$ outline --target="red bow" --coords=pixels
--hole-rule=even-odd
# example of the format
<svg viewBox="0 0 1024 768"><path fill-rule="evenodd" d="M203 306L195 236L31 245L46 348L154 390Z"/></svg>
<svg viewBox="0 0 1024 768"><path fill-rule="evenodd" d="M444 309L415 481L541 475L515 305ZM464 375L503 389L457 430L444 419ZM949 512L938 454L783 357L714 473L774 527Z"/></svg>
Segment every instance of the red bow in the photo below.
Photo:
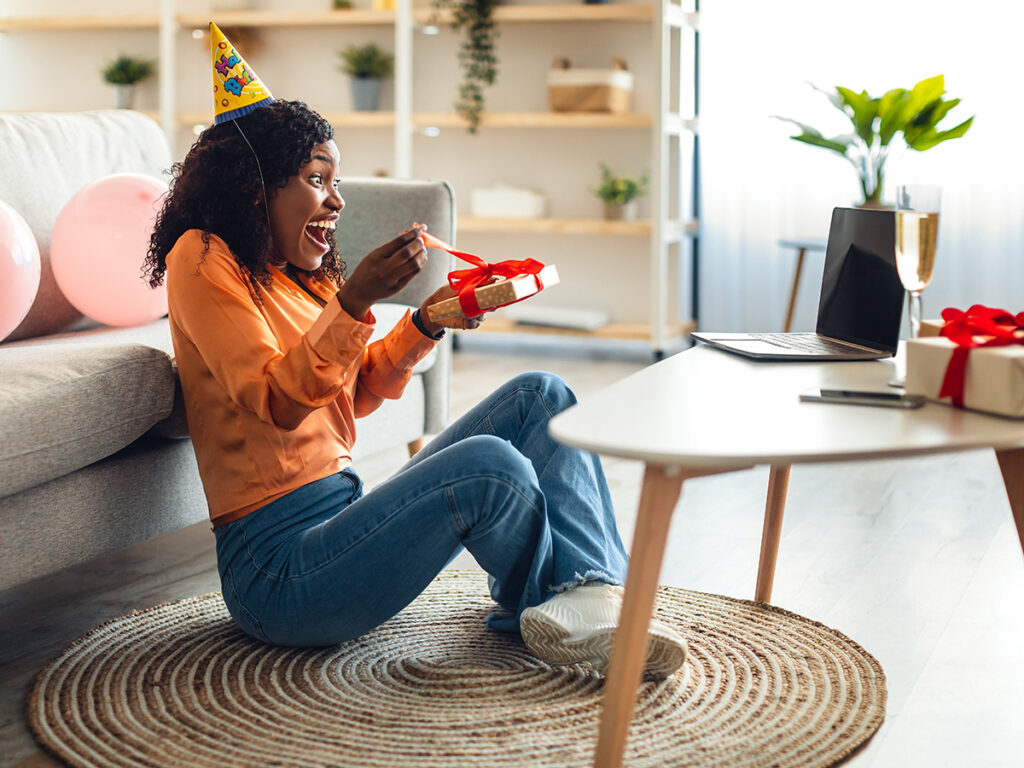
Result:
<svg viewBox="0 0 1024 768"><path fill-rule="evenodd" d="M947 308L942 311L944 325L940 332L941 336L948 338L956 344L946 370L939 397L951 396L953 405L963 408L964 385L969 351L974 348L1024 344L1024 312L1014 315L1005 310L986 307L982 305L973 305L966 312L953 308Z"/></svg>
<svg viewBox="0 0 1024 768"><path fill-rule="evenodd" d="M529 274L534 275L539 291L544 287L539 273L545 267L544 263L531 258L518 261L510 260L491 264L472 254L456 250L438 238L424 232L421 236L428 247L444 250L476 266L470 269L456 270L449 273L448 280L450 285L458 294L460 305L464 314L470 318L481 315L485 310L480 308L475 295L475 288L491 282L494 277L506 278Z"/></svg>

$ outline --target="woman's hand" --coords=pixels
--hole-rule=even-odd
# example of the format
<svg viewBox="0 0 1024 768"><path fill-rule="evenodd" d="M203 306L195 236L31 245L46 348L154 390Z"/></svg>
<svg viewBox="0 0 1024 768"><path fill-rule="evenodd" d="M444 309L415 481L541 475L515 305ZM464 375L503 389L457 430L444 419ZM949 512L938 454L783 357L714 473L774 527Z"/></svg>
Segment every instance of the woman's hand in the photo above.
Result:
<svg viewBox="0 0 1024 768"><path fill-rule="evenodd" d="M424 301L420 308L420 320L428 332L432 335L436 335L442 327L464 330L470 330L478 328L483 322L484 314L470 319L460 312L457 316L443 318L436 321L431 321L428 316L427 308L431 305L459 295L447 284L437 290Z"/></svg>
<svg viewBox="0 0 1024 768"><path fill-rule="evenodd" d="M411 229L372 251L359 263L351 275L344 282L337 294L338 300L344 310L356 320L363 320L373 304L397 293L427 264L427 250L420 236L427 226L417 224Z"/></svg>

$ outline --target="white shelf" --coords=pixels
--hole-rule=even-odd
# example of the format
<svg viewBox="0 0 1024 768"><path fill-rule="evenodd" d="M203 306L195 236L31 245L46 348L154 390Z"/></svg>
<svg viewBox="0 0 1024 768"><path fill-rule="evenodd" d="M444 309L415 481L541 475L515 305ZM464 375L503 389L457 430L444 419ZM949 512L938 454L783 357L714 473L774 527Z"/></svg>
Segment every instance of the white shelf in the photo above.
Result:
<svg viewBox="0 0 1024 768"><path fill-rule="evenodd" d="M52 15L38 16L22 16L0 17L0 32L37 31L72 31L145 29L158 30L161 18L156 14L101 15L61 16Z"/></svg>
<svg viewBox="0 0 1024 768"><path fill-rule="evenodd" d="M507 233L530 234L599 235L612 235L650 237L654 230L653 223L649 220L633 220L629 221L577 218L540 218L534 219L460 216L458 222L459 233ZM696 221L682 222L667 222L672 237L677 240L685 234L696 233L697 225Z"/></svg>
<svg viewBox="0 0 1024 768"><path fill-rule="evenodd" d="M396 23L396 11L381 11L358 9L343 10L315 11L211 11L205 14L180 14L175 18L179 27L207 29L211 20L223 27L278 28L286 27L295 28L311 28L357 26L388 26Z"/></svg>

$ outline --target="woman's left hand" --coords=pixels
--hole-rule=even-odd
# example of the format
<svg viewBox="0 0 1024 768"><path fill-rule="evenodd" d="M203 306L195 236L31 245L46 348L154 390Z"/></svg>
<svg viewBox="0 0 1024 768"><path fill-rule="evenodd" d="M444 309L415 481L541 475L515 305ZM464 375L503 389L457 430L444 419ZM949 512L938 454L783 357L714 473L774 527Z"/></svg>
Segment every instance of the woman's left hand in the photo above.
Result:
<svg viewBox="0 0 1024 768"><path fill-rule="evenodd" d="M461 313L455 316L443 318L436 321L431 321L428 316L427 308L432 305L459 295L447 284L437 290L426 299L420 307L420 319L427 331L435 335L442 327L463 330L470 330L478 328L484 320L484 314L471 319Z"/></svg>

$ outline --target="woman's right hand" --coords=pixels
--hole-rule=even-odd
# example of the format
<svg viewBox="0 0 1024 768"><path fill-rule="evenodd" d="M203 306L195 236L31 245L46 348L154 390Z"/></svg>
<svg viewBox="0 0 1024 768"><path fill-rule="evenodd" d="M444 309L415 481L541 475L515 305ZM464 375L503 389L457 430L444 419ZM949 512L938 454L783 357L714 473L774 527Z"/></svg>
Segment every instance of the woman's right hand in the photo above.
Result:
<svg viewBox="0 0 1024 768"><path fill-rule="evenodd" d="M362 259L353 272L343 283L337 294L338 300L344 310L356 320L362 321L373 304L397 293L423 269L427 262L427 250L420 235L427 229L425 225L416 224L412 228L385 244L375 249Z"/></svg>

